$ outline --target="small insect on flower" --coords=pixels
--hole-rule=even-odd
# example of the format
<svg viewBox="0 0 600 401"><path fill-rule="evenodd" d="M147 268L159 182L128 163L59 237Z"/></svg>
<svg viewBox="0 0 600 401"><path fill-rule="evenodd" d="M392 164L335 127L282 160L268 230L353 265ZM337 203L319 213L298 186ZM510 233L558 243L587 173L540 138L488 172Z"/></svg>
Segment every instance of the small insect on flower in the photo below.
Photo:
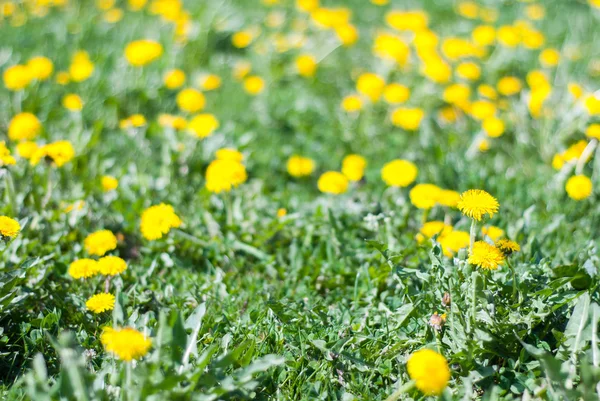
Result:
<svg viewBox="0 0 600 401"><path fill-rule="evenodd" d="M86 308L96 314L102 313L102 312L114 309L115 299L114 295L107 293L100 293L93 296L86 301Z"/></svg>
<svg viewBox="0 0 600 401"><path fill-rule="evenodd" d="M461 198L457 205L460 211L466 216L477 221L481 221L486 214L492 217L499 210L499 203L494 197L485 191L477 189L465 191L461 194Z"/></svg>
<svg viewBox="0 0 600 401"><path fill-rule="evenodd" d="M18 235L21 229L19 222L9 217L5 216L0 216L0 235L4 241L5 240L12 239Z"/></svg>
<svg viewBox="0 0 600 401"><path fill-rule="evenodd" d="M320 191L324 193L335 194L335 195L342 194L346 192L348 188L348 178L343 174L339 172L335 171L329 171L324 173L320 176L317 184Z"/></svg>
<svg viewBox="0 0 600 401"><path fill-rule="evenodd" d="M97 268L99 273L106 276L113 276L117 275L121 273L127 269L127 265L125 261L121 258L116 256L108 255L103 257L98 260Z"/></svg>
<svg viewBox="0 0 600 401"><path fill-rule="evenodd" d="M181 226L182 222L180 218L176 215L172 206L167 204L161 203L161 204L149 207L142 214L140 227L142 235L148 240L156 240L161 238L173 228Z"/></svg>
<svg viewBox="0 0 600 401"><path fill-rule="evenodd" d="M505 259L504 255L501 250L492 245L491 245L484 241L478 241L473 244L473 249L468 258L469 263L486 270L494 270L498 269L499 265L503 264Z"/></svg>
<svg viewBox="0 0 600 401"><path fill-rule="evenodd" d="M447 385L451 375L446 359L441 354L429 349L422 349L413 353L408 360L407 365L408 373L411 379L415 381L416 387L422 392L427 395L439 395Z"/></svg>
<svg viewBox="0 0 600 401"><path fill-rule="evenodd" d="M152 344L151 340L138 331L132 328L114 329L110 327L105 327L100 339L106 351L111 353L120 359L127 362L135 359L139 359L147 354Z"/></svg>
<svg viewBox="0 0 600 401"><path fill-rule="evenodd" d="M496 248L498 248L505 256L509 256L513 253L515 252L519 252L521 249L519 245L515 242L511 240L505 239L499 239L495 244Z"/></svg>
<svg viewBox="0 0 600 401"><path fill-rule="evenodd" d="M99 256L103 256L107 252L113 250L117 247L117 239L111 231L107 230L101 230L90 234L86 237L84 241L84 245L86 250L89 254Z"/></svg>
<svg viewBox="0 0 600 401"><path fill-rule="evenodd" d="M68 274L75 279L86 278L92 277L98 274L98 266L96 261L88 258L84 258L73 261L70 265L68 270Z"/></svg>

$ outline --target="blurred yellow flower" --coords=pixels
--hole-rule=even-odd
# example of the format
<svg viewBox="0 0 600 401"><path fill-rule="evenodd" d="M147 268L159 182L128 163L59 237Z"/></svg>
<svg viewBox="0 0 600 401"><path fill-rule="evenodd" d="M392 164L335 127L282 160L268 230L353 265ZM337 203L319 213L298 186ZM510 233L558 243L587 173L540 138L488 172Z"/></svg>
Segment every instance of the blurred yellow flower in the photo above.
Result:
<svg viewBox="0 0 600 401"><path fill-rule="evenodd" d="M5 141L0 141L0 167L17 164L15 159L11 154L10 150L6 147L6 145Z"/></svg>
<svg viewBox="0 0 600 401"><path fill-rule="evenodd" d="M418 169L412 162L400 159L396 159L384 165L381 171L382 180L389 186L396 187L406 187L415 181L418 173Z"/></svg>
<svg viewBox="0 0 600 401"><path fill-rule="evenodd" d="M342 101L342 102L341 106L344 111L349 112L356 112L361 110L363 105L362 100L358 95L347 95Z"/></svg>
<svg viewBox="0 0 600 401"><path fill-rule="evenodd" d="M442 248L444 255L448 257L451 257L460 250L468 247L470 242L470 237L468 232L460 231L455 231L453 230L439 237L438 241Z"/></svg>
<svg viewBox="0 0 600 401"><path fill-rule="evenodd" d="M215 193L228 192L235 188L247 180L247 173L244 165L236 160L228 159L217 159L210 163L206 171L206 189L210 192Z"/></svg>
<svg viewBox="0 0 600 401"><path fill-rule="evenodd" d="M27 67L32 78L42 81L46 80L52 75L54 68L52 61L46 57L41 56L37 56L30 59L27 63Z"/></svg>
<svg viewBox="0 0 600 401"><path fill-rule="evenodd" d="M244 87L245 91L251 95L255 95L259 94L264 90L265 84L264 80L261 77L257 76L248 76L244 81Z"/></svg>
<svg viewBox="0 0 600 401"><path fill-rule="evenodd" d="M500 136L504 134L505 129L505 125L503 121L499 118L495 117L488 117L483 120L482 126L487 136L495 138Z"/></svg>
<svg viewBox="0 0 600 401"><path fill-rule="evenodd" d="M471 35L474 42L481 46L487 46L491 45L495 42L496 36L496 31L494 27L489 25L480 25L473 30Z"/></svg>
<svg viewBox="0 0 600 401"><path fill-rule="evenodd" d="M318 180L318 188L321 192L325 193L334 194L342 194L346 192L348 188L348 178L343 174L339 172L335 171L327 171L320 176Z"/></svg>
<svg viewBox="0 0 600 401"><path fill-rule="evenodd" d="M577 201L583 200L589 197L592 193L593 188L592 181L587 176L583 175L576 175L569 178L566 183L565 189L569 197Z"/></svg>
<svg viewBox="0 0 600 401"><path fill-rule="evenodd" d="M313 77L316 71L317 65L315 58L311 55L307 54L302 54L296 58L295 62L297 71L302 76L307 77Z"/></svg>
<svg viewBox="0 0 600 401"><path fill-rule="evenodd" d="M163 81L165 85L168 89L175 89L179 88L185 84L186 78L186 74L182 70L178 69L173 69L166 72L164 76Z"/></svg>
<svg viewBox="0 0 600 401"><path fill-rule="evenodd" d="M6 88L12 91L18 91L23 89L28 86L33 78L32 74L28 66L20 65L16 65L6 69L3 74L3 78L4 84Z"/></svg>
<svg viewBox="0 0 600 401"><path fill-rule="evenodd" d="M107 230L101 230L90 234L86 237L84 241L84 245L86 250L90 255L103 256L107 252L113 250L117 247L117 239L111 231Z"/></svg>
<svg viewBox="0 0 600 401"><path fill-rule="evenodd" d="M38 146L35 142L31 141L23 141L19 143L18 143L16 148L17 154L21 157L25 159L30 159L34 153L35 153L38 148Z"/></svg>
<svg viewBox="0 0 600 401"><path fill-rule="evenodd" d="M487 236L493 241L496 241L505 235L505 231L500 228L495 226L484 226L486 227L482 227L481 231L482 235Z"/></svg>
<svg viewBox="0 0 600 401"><path fill-rule="evenodd" d="M441 394L451 377L447 361L442 355L432 350L424 348L413 353L409 358L407 362L407 368L410 378L414 381L417 388L426 395L437 395Z"/></svg>
<svg viewBox="0 0 600 401"><path fill-rule="evenodd" d="M212 74L207 74L200 79L200 85L202 89L206 91L210 91L218 89L221 85L221 79L218 75Z"/></svg>
<svg viewBox="0 0 600 401"><path fill-rule="evenodd" d="M76 94L68 94L63 97L62 101L62 105L67 109L74 112L81 111L83 107L83 102L80 96Z"/></svg>
<svg viewBox="0 0 600 401"><path fill-rule="evenodd" d="M363 73L358 77L356 85L356 90L360 93L366 96L373 102L377 102L381 95L385 86L385 82L383 78L377 74L371 73Z"/></svg>
<svg viewBox="0 0 600 401"><path fill-rule="evenodd" d="M101 185L104 192L107 192L115 190L118 186L118 180L114 177L106 175L105 175L101 177Z"/></svg>
<svg viewBox="0 0 600 401"><path fill-rule="evenodd" d="M418 208L423 209L431 209L436 205L440 195L441 190L438 186L431 184L417 184L410 190L409 195L410 200L413 205Z"/></svg>
<svg viewBox="0 0 600 401"><path fill-rule="evenodd" d="M456 72L458 76L464 79L473 81L479 79L481 75L481 68L476 63L472 62L464 62L459 64L456 68Z"/></svg>
<svg viewBox="0 0 600 401"><path fill-rule="evenodd" d="M557 49L547 48L549 49L544 49L540 54L539 59L542 65L546 67L553 67L557 65L559 63L560 59L560 53Z"/></svg>
<svg viewBox="0 0 600 401"><path fill-rule="evenodd" d="M244 157L242 153L235 149L229 148L221 148L215 152L216 159L223 160L227 160L234 161L240 163L243 161Z"/></svg>
<svg viewBox="0 0 600 401"><path fill-rule="evenodd" d="M497 88L500 93L505 96L510 96L516 94L521 90L522 86L521 80L515 77L509 76L508 77L504 77L499 80L497 84Z"/></svg>
<svg viewBox="0 0 600 401"><path fill-rule="evenodd" d="M385 101L390 104L401 104L407 101L410 96L410 92L409 88L403 85L396 83L392 83L387 85L386 85L383 91L383 96Z"/></svg>
<svg viewBox="0 0 600 401"><path fill-rule="evenodd" d="M206 101L204 95L199 91L193 88L187 88L182 90L177 94L176 101L177 104L180 109L189 113L194 113L202 110L205 106Z"/></svg>
<svg viewBox="0 0 600 401"><path fill-rule="evenodd" d="M319 7L319 0L296 0L296 6L300 11L307 12L311 12L315 10Z"/></svg>
<svg viewBox="0 0 600 401"><path fill-rule="evenodd" d="M75 157L75 151L71 143L66 140L60 140L37 148L30 158L30 165L36 165L43 159L50 159L57 167L61 167L70 161Z"/></svg>
<svg viewBox="0 0 600 401"><path fill-rule="evenodd" d="M367 164L367 162L365 158L357 154L352 154L345 156L342 162L342 167L341 172L351 181L360 181L364 175L364 170Z"/></svg>
<svg viewBox="0 0 600 401"><path fill-rule="evenodd" d="M410 131L417 130L420 126L422 120L424 116L424 111L419 108L397 108L392 112L391 119L393 125L397 126Z"/></svg>
<svg viewBox="0 0 600 401"><path fill-rule="evenodd" d="M95 67L93 63L90 59L88 53L84 51L79 51L72 57L71 63L69 67L69 71L70 79L75 82L82 82L88 79L93 74Z"/></svg>
<svg viewBox="0 0 600 401"><path fill-rule="evenodd" d="M232 39L232 44L237 48L244 48L250 45L254 39L253 36L252 32L251 32L247 30L243 30L245 31L240 31L233 34Z"/></svg>
<svg viewBox="0 0 600 401"><path fill-rule="evenodd" d="M40 122L34 114L26 112L22 112L14 116L9 123L8 134L9 139L16 141L31 140L38 136L42 128L42 126Z"/></svg>
<svg viewBox="0 0 600 401"><path fill-rule="evenodd" d="M407 11L393 10L386 13L385 19L387 24L394 29L401 31L411 31L415 32L425 30L428 25L428 16L423 10L411 10Z"/></svg>
<svg viewBox="0 0 600 401"><path fill-rule="evenodd" d="M206 113L196 115L189 121L187 125L187 129L193 133L196 137L200 138L204 138L210 136L215 130L219 128L220 124L216 117L212 114Z"/></svg>
<svg viewBox="0 0 600 401"><path fill-rule="evenodd" d="M147 65L160 57L163 52L163 48L161 44L153 40L144 39L142 40L137 40L129 43L125 49L125 56L127 60L132 66L139 67Z"/></svg>
<svg viewBox="0 0 600 401"><path fill-rule="evenodd" d="M290 157L287 162L286 167L289 174L294 177L302 177L307 176L312 174L315 169L315 163L312 159L300 156L295 155Z"/></svg>
<svg viewBox="0 0 600 401"><path fill-rule="evenodd" d="M148 353L152 343L150 339L138 331L132 328L114 329L109 327L105 327L101 336L100 339L106 351L113 354L123 361L129 362L135 359L140 359Z"/></svg>

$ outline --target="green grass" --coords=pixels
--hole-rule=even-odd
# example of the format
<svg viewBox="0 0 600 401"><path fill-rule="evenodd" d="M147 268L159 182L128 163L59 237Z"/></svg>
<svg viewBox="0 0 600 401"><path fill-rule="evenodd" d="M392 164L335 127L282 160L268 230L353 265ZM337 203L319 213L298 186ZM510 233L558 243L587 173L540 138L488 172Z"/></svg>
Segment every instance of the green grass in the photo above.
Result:
<svg viewBox="0 0 600 401"><path fill-rule="evenodd" d="M257 1L185 2L196 26L185 47L174 43L172 25L151 14L125 11L125 19L113 25L102 21L101 13L89 2L71 0L70 7L53 9L43 18L30 17L21 28L0 19L0 71L40 54L51 58L57 71L67 69L73 52L84 48L97 66L90 80L61 87L52 80L34 84L19 95L0 87L0 136L5 139L10 118L20 110L35 113L45 127L37 142L67 139L73 143L77 157L60 169L44 164L34 167L17 156L17 164L2 169L0 214L19 219L23 232L0 249L0 395L6 400L384 400L409 379L405 364L411 353L426 346L440 352L448 359L453 378L440 398L447 400L511 400L532 399L597 400L600 395L600 357L598 331L600 318L598 242L600 223L597 189L590 198L576 203L565 194L564 183L571 173L568 167L559 172L551 167L552 156L583 138L586 125L599 120L573 104L566 84L578 81L589 93L600 88L593 67L600 38L599 11L580 1L545 1L547 18L533 23L564 56L557 69L547 69L553 89L544 117L534 120L527 111L528 86L499 113L508 127L485 154L469 150L481 135L480 123L466 116L451 126L439 122L443 88L420 76L417 58L406 72L391 67L370 53L375 31L385 28L384 9L362 0L322 3L350 7L361 36L356 46L340 47L333 33L309 27L305 49L279 53L272 50L268 27L250 48L238 50L231 45L232 32L262 23L269 9ZM509 259L516 276L507 265L489 273L467 264L465 250L448 259L434 241L416 242L424 213L410 204L408 189L386 188L379 175L383 164L397 158L412 160L420 169L417 181L459 191L482 187L501 203L500 212L486 223L500 227L523 248ZM215 134L203 140L164 130L156 121L160 113L178 114L175 92L162 87L163 72L175 67L185 70L189 80L202 71L218 74L224 81L220 90L206 93L206 112L214 113L222 124ZM89 233L105 228L124 236L115 253L128 261L128 270L110 283L118 301L113 312L95 315L84 309L87 298L105 289L100 277L76 282L66 272L72 260L86 256L82 241ZM341 98L353 92L357 75L369 70L412 88L408 106L422 107L427 114L418 132L405 132L389 123L390 106L381 101L352 116L340 110ZM235 147L244 154L249 180L228 194L212 195L204 188L206 168L221 147ZM98 338L103 325L133 326L152 337L151 353L133 365L120 362L105 352ZM492 48L482 65L481 83L494 84L504 75L524 76L539 67L538 50ZM450 1L397 2L395 8L422 8L430 14L430 28L442 36L467 36L478 23L457 16ZM358 152L368 160L365 178L340 196L321 194L316 186L319 174L340 168L344 155ZM162 202L171 204L185 224L159 241L146 241L139 232L140 216L144 208ZM122 54L127 42L148 37L161 41L166 51L159 60L139 70L127 65ZM231 74L234 61L251 60L253 72L267 80L267 90L255 98L247 95ZM295 180L286 172L286 160L294 153L314 158L318 169L309 177ZM294 72L294 59L303 50L320 59L316 77L304 80ZM484 2L501 12L496 27L524 18L524 3ZM455 229L469 231L470 221L457 211L435 207L428 220L450 220ZM119 120L137 112L147 117L148 127L132 135L119 128ZM78 93L86 103L80 117L66 111L60 101L66 93ZM288 32L294 18L309 20L287 0L282 0L287 22L280 30ZM117 193L103 194L99 178L106 173L119 178ZM583 170L597 186L600 160L595 154ZM433 312L447 313L447 322L439 332L427 324ZM65 214L64 206L84 199L84 209ZM583 56L578 61L567 60L566 50L577 47ZM404 399L427 398L414 389ZM269 48L264 55L255 50L261 41ZM441 305L444 293L450 293L451 306ZM278 208L287 208L287 217L277 218Z"/></svg>

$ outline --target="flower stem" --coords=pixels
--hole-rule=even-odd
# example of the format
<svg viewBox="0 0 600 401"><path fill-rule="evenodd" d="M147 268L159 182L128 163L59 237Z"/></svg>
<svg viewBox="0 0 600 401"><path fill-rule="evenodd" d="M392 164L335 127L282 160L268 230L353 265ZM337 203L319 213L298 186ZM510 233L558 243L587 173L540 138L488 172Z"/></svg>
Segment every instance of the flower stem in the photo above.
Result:
<svg viewBox="0 0 600 401"><path fill-rule="evenodd" d="M399 388L386 399L385 401L395 401L399 399L401 395L409 391L414 388L415 384L415 382L411 380L403 385Z"/></svg>
<svg viewBox="0 0 600 401"><path fill-rule="evenodd" d="M471 223L470 232L470 237L469 254L471 254L473 250L474 243L475 241L477 228L477 224L476 220L473 219Z"/></svg>
<svg viewBox="0 0 600 401"><path fill-rule="evenodd" d="M514 299L516 295L517 289L517 279L516 272L514 268L507 258L506 261L507 266L508 266L512 273L512 277L513 281L512 286L512 298Z"/></svg>

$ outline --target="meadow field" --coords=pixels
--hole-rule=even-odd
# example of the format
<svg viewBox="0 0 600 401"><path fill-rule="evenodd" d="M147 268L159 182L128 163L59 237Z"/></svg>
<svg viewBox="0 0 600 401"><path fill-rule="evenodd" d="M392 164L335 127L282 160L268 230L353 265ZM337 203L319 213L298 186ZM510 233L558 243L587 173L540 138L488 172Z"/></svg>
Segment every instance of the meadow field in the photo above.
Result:
<svg viewBox="0 0 600 401"><path fill-rule="evenodd" d="M44 401L375 400L599 401L600 397L600 205L600 0L0 0L0 399Z"/></svg>

